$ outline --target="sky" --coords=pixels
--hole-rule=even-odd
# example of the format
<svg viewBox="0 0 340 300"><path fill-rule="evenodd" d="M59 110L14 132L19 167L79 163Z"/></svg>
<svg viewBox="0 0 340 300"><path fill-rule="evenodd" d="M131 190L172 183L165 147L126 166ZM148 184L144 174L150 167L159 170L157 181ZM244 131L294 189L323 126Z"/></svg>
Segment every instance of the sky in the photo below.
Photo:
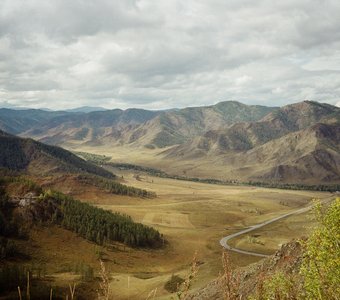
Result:
<svg viewBox="0 0 340 300"><path fill-rule="evenodd" d="M340 106L340 0L334 0L181 0L22 0L0 0L0 107L19 107L63 109L85 106L99 106L107 108L128 108L163 109L177 107L208 105L227 100L234 100L249 104L279 106L304 100L314 100Z"/></svg>

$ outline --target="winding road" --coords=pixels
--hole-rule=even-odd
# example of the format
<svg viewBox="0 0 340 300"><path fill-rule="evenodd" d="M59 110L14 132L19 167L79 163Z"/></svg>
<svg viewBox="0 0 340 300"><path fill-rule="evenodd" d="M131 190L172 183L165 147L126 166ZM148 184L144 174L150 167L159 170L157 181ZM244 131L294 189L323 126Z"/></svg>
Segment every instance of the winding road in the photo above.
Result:
<svg viewBox="0 0 340 300"><path fill-rule="evenodd" d="M238 253L243 254L261 257L267 257L271 255L267 255L250 251L247 251L232 247L227 242L233 238L234 238L243 234L248 233L255 230L274 222L295 214L298 214L306 212L312 209L313 205L310 205L310 206L299 209L274 218L266 221L262 223L255 225L222 238L220 241L221 246L228 250Z"/></svg>

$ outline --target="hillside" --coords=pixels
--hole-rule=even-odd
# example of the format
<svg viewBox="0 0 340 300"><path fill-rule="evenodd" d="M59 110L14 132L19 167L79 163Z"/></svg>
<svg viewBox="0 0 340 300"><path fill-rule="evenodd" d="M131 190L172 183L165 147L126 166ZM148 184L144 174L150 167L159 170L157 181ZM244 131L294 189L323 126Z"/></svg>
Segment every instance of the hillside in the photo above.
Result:
<svg viewBox="0 0 340 300"><path fill-rule="evenodd" d="M48 121L41 126L37 127L26 128L26 131L21 134L23 136L32 137L48 144L60 145L68 142L85 143L96 145L109 141L117 142L124 134L125 130L130 130L140 124L154 117L160 113L158 112L150 111L139 109L129 109L124 111L119 109L113 110L97 111L86 113L72 113L71 115L61 116Z"/></svg>
<svg viewBox="0 0 340 300"><path fill-rule="evenodd" d="M284 245L273 255L245 268L237 270L240 277L240 282L233 278L231 279L232 283L229 286L225 278L221 277L215 280L204 287L188 296L188 299L193 300L221 300L228 299L226 297L228 286L240 296L231 299L239 300L240 299L254 299L258 300L255 295L260 285L264 283L265 277L269 278L276 273L283 272L288 278L293 273L300 268L302 259L302 253L301 244L295 241ZM288 256L290 259L286 260ZM250 298L251 295L254 298Z"/></svg>
<svg viewBox="0 0 340 300"><path fill-rule="evenodd" d="M340 178L340 124L317 124L309 128L289 134L243 153L238 155L236 164L243 167L239 169L240 173L248 172L248 176L249 180L288 182L292 183L297 182L314 183L331 183L339 182Z"/></svg>
<svg viewBox="0 0 340 300"><path fill-rule="evenodd" d="M244 123L237 123L224 130L214 131L209 131L202 136L195 138L191 141L167 150L163 154L167 159L191 161L198 160L213 159L216 165L224 165L227 178L236 178L244 180L295 182L338 182L340 178L340 154L339 135L340 125L337 121L340 115L340 109L329 105L306 101L298 104L289 105L271 113L258 122Z"/></svg>
<svg viewBox="0 0 340 300"><path fill-rule="evenodd" d="M340 121L340 108L327 104L310 101L305 101L278 108L245 105L235 101L225 101L212 106L194 107L165 111L150 111L137 109L100 111L88 113L75 113L58 116L46 121L45 125L34 126L21 134L49 144L58 145L75 150L89 149L95 152L99 149L110 156L114 148L119 155L119 162L128 162L158 168L175 175L186 173L190 177L216 178L222 180L259 181L280 181L288 183L324 183L330 180L333 184L339 182L339 139L337 134ZM131 157L139 157L137 161L130 161Z"/></svg>
<svg viewBox="0 0 340 300"><path fill-rule="evenodd" d="M340 124L323 124L319 123L308 128L295 132L293 132L246 151L235 151L223 152L219 149L210 148L209 153L190 144L191 148L184 149L184 145L175 149L168 150L163 153L169 160L174 159L179 159L185 162L197 161L202 162L209 161L209 167L213 170L223 170L224 179L238 179L242 181L246 181L300 183L312 184L325 183L338 183L340 180ZM206 167L204 163L202 167Z"/></svg>
<svg viewBox="0 0 340 300"><path fill-rule="evenodd" d="M228 299L240 300L245 299L261 300L268 299L337 299L340 291L339 285L340 281L339 240L340 229L339 225L340 207L340 199L336 198L326 209L319 204L315 208L315 214L319 223L310 236L283 245L275 254L247 267L234 270L229 258L229 253L225 252L222 258L223 272L218 279L188 296L187 299L196 300L208 300L213 299L217 300Z"/></svg>
<svg viewBox="0 0 340 300"><path fill-rule="evenodd" d="M77 299L96 299L99 283L96 277L100 264L99 260L111 261L114 265L118 259L126 269L128 256L126 251L140 253L164 246L164 239L158 231L151 227L133 221L131 217L125 214L111 212L77 200L62 193L44 189L27 177L21 176L0 176L0 299L17 299L18 285L22 288L27 286L27 276L30 276L29 296L23 297L33 299L64 299L68 292L68 281L76 282L77 288Z"/></svg>
<svg viewBox="0 0 340 300"><path fill-rule="evenodd" d="M216 130L221 128L225 128L236 122L246 122L257 121L275 109L270 107L258 106L250 106L234 101L225 101L212 106L200 107L190 107L174 111L166 112L147 122L135 130L128 143L158 147L160 148L177 144L181 144L198 135L203 134L209 130Z"/></svg>
<svg viewBox="0 0 340 300"><path fill-rule="evenodd" d="M103 111L84 114L71 115L58 117L48 121L43 126L27 128L26 132L22 133L23 136L31 137L50 144L57 144L64 145L70 143L96 145L129 145L137 147L163 147L182 143L197 135L202 134L208 130L225 128L236 122L247 121L257 121L275 109L274 108L259 106L248 106L235 101L225 101L212 106L200 107L193 107L176 110L164 111L149 111L137 109Z"/></svg>
<svg viewBox="0 0 340 300"><path fill-rule="evenodd" d="M245 151L266 143L290 133L305 129L319 122L328 123L332 123L337 122L337 118L340 118L340 109L334 106L310 101L306 101L299 103L285 106L270 113L260 120L256 122L244 122L236 123L224 130L210 130L201 136L195 138L191 141L176 148L170 152L174 155L177 150L180 155L186 153L192 153L191 149L196 149L204 154L208 152L221 153L229 151Z"/></svg>
<svg viewBox="0 0 340 300"><path fill-rule="evenodd" d="M10 135L0 130L0 146L1 150L0 155L0 167L12 170L25 171L31 174L41 175L46 174L67 172L68 173L87 173L102 176L108 178L114 178L113 174L101 168L82 159L70 152L59 147L47 145L30 139L25 139Z"/></svg>
<svg viewBox="0 0 340 300"><path fill-rule="evenodd" d="M300 181L329 182L335 182L340 180L340 124L323 124L319 123L309 128L300 131L296 133L292 133L263 145L247 153L248 162L256 161L268 166L268 171L263 172L263 174L253 174L254 178L278 181L293 179Z"/></svg>

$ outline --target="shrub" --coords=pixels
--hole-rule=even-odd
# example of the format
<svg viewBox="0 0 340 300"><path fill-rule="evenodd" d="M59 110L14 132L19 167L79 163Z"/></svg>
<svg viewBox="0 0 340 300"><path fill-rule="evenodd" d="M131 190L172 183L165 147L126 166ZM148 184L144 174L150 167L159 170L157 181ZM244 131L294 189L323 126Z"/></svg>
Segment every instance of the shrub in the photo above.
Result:
<svg viewBox="0 0 340 300"><path fill-rule="evenodd" d="M300 272L304 278L304 287L306 291L307 299L336 299L335 295L340 295L340 198L337 198L333 204L329 208L326 213L322 213L322 209L321 204L317 204L316 209L316 214L320 225L313 233L305 244L305 251L302 266Z"/></svg>

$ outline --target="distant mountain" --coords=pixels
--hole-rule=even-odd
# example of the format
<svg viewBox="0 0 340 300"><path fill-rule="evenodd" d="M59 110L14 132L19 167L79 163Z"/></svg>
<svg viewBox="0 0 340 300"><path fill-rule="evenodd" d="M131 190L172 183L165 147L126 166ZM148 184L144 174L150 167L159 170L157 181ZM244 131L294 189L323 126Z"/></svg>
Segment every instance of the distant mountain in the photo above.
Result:
<svg viewBox="0 0 340 300"><path fill-rule="evenodd" d="M3 131L0 131L0 167L20 171L25 171L31 174L39 175L57 173L87 173L102 176L108 178L114 178L113 174L80 158L72 153L59 147L47 145L30 139L25 139L10 135Z"/></svg>
<svg viewBox="0 0 340 300"><path fill-rule="evenodd" d="M30 110L33 108L21 106L16 106L11 104L7 102L3 102L1 103L0 104L0 109L4 108L14 110ZM41 108L40 106L39 110L48 111L52 111L51 109L47 108Z"/></svg>
<svg viewBox="0 0 340 300"><path fill-rule="evenodd" d="M225 128L236 122L246 121L247 122L259 120L270 112L277 110L275 108L260 106L250 106L234 101L225 101L212 106L200 107L191 107L173 111L165 112L159 115L155 118L143 124L136 129L130 137L128 142L160 148L177 144L181 144L196 136L204 133L209 130L216 130L221 128Z"/></svg>
<svg viewBox="0 0 340 300"><path fill-rule="evenodd" d="M68 112L74 112L87 113L97 111L104 111L108 110L108 109L101 107L81 106L83 107L81 107L70 109L65 110Z"/></svg>
<svg viewBox="0 0 340 300"><path fill-rule="evenodd" d="M23 132L29 129L34 127L38 127L48 122L55 117L67 115L69 113L62 111L48 111L37 109L18 110L5 108L0 108L0 129L4 130L12 134L18 134Z"/></svg>
<svg viewBox="0 0 340 300"><path fill-rule="evenodd" d="M240 178L244 180L273 181L296 183L301 182L315 183L324 182L340 182L340 109L334 106L308 101L289 105L270 113L258 122L243 123L237 123L224 130L209 131L203 135L195 138L190 141L174 147L163 152L163 156L168 159L197 161L209 158L214 158L217 164L226 166L226 176L230 178Z"/></svg>
<svg viewBox="0 0 340 300"><path fill-rule="evenodd" d="M208 130L225 128L236 122L247 121L257 121L269 113L277 109L263 106L249 106L233 101L225 101L212 106L202 107L193 107L175 110L165 111L150 111L137 109L119 110L115 110L100 112L96 112L74 116L62 116L49 121L44 125L30 130L24 133L25 136L29 136L51 144L64 144L72 142L83 143L94 145L106 144L119 145L126 144L138 147L164 147L183 143L189 140L193 137L204 133Z"/></svg>
<svg viewBox="0 0 340 300"><path fill-rule="evenodd" d="M193 170L201 164L211 166L211 170L219 170L218 176L231 179L293 182L340 182L338 159L340 154L338 130L340 122L340 108L327 104L310 101L304 101L279 108L247 105L234 101L225 101L212 106L194 107L164 111L151 111L138 109L97 111L88 113L78 112L44 112L37 110L22 111L0 110L0 129L10 132L20 133L21 136L32 137L44 143L75 148L83 146L131 147L148 151L144 148L157 149L157 160L169 160L177 162L178 173L185 162L194 166ZM193 173L188 175L194 177L198 175ZM204 174L203 168L198 174Z"/></svg>
<svg viewBox="0 0 340 300"><path fill-rule="evenodd" d="M116 110L99 111L87 113L74 113L70 115L64 115L51 119L44 124L38 127L34 127L26 132L22 133L23 136L32 137L48 144L57 144L61 145L70 142L85 143L94 145L98 145L103 143L110 142L115 143L123 137L125 131L131 131L139 125L157 116L161 112L138 109L129 109L125 110L115 109Z"/></svg>
<svg viewBox="0 0 340 300"><path fill-rule="evenodd" d="M292 132L307 128L319 122L328 123L333 123L340 119L340 108L326 104L322 104L317 102L307 101L299 103L285 106L281 108L271 112L259 121L255 122L246 122L236 123L226 129L218 130L211 130L202 135L195 138L184 144L178 146L168 151L169 155L173 157L177 155L183 157L196 157L201 155L205 155L209 153L214 155L231 151L246 151Z"/></svg>

